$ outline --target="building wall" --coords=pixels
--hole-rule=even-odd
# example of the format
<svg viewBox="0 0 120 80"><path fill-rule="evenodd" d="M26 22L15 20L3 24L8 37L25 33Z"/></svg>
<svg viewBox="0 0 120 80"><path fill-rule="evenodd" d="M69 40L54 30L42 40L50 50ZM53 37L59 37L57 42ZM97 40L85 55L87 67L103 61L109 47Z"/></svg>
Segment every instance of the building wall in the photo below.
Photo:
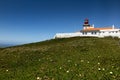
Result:
<svg viewBox="0 0 120 80"><path fill-rule="evenodd" d="M120 37L120 30L118 29L115 29L111 30L101 30L100 33L101 31L100 36L104 36L104 37L108 36L119 37Z"/></svg>
<svg viewBox="0 0 120 80"><path fill-rule="evenodd" d="M107 30L93 31L85 32L71 33L58 33L53 37L56 38L63 38L76 37L80 36L83 37L105 37L109 36L116 37L120 38L120 29L114 29L112 30Z"/></svg>
<svg viewBox="0 0 120 80"><path fill-rule="evenodd" d="M80 33L58 33L53 37L56 38L65 38L74 37L81 36L83 34L79 32Z"/></svg>

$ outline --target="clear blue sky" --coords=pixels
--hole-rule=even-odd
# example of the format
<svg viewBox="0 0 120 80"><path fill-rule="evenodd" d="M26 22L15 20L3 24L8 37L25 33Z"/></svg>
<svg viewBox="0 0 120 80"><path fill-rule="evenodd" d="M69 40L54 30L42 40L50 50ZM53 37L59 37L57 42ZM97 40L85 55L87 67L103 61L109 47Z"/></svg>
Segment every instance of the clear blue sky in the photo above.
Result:
<svg viewBox="0 0 120 80"><path fill-rule="evenodd" d="M90 20L90 24L94 24L96 26L94 27L110 26L113 24L118 27L120 27L120 0L0 0L0 42L17 42L26 43L39 41L48 39L52 38L55 34L55 33L66 32L73 32L81 30L85 18L87 18Z"/></svg>

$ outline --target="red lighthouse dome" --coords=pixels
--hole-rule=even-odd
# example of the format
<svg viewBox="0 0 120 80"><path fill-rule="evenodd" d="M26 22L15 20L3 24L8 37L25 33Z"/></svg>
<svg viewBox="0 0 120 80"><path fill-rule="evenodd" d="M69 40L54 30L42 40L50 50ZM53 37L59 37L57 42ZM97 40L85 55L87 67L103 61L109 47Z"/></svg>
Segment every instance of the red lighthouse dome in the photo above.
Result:
<svg viewBox="0 0 120 80"><path fill-rule="evenodd" d="M84 24L89 24L89 20L86 18L84 22Z"/></svg>
<svg viewBox="0 0 120 80"><path fill-rule="evenodd" d="M86 27L89 27L90 25L89 24L89 20L86 18L84 21L84 25L82 26Z"/></svg>

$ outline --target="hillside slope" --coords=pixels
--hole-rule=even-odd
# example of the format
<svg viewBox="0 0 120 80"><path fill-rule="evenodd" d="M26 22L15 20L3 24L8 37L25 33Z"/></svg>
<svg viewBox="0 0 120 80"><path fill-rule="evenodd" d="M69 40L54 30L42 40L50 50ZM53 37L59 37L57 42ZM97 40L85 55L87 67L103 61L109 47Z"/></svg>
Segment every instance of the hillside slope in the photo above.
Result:
<svg viewBox="0 0 120 80"><path fill-rule="evenodd" d="M120 46L119 39L115 38L81 38L77 37L79 38L58 39L50 40L42 42L35 43L23 45L19 46L0 49L0 80L120 80Z"/></svg>

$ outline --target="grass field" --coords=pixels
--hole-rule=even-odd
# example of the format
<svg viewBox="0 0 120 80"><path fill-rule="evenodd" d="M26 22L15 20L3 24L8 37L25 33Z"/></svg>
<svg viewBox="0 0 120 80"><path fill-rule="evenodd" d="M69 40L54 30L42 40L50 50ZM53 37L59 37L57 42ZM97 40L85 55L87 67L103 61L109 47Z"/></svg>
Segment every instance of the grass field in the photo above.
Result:
<svg viewBox="0 0 120 80"><path fill-rule="evenodd" d="M0 80L120 80L120 40L116 38L83 38L78 37L74 38L60 39L55 39L41 42L28 44L19 46L13 47L4 48L0 49Z"/></svg>

